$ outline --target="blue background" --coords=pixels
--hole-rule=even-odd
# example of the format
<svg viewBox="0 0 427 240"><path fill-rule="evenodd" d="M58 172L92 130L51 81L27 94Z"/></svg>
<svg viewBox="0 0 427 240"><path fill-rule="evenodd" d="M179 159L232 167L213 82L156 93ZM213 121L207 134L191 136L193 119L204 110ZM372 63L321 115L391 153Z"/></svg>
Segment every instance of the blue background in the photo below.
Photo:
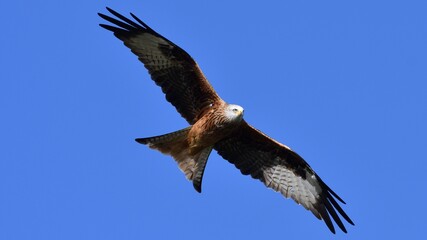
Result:
<svg viewBox="0 0 427 240"><path fill-rule="evenodd" d="M310 239L424 239L426 234L427 195L426 191L427 53L427 6L425 1L213 1L209 3L200 1L31 1L1 1L0 74L0 239ZM106 13L105 5L125 14L133 12L153 28L189 52L196 60L222 98L245 107L246 120L275 139L288 145L304 157L317 172L348 204L343 207L357 226L346 225L350 234L332 235L324 224L300 206L244 175L215 153L211 155L204 178L203 193L198 194L170 158L134 142L134 138L161 134L187 127L186 123L164 97L135 56L110 33L97 25L104 22L96 13Z"/></svg>

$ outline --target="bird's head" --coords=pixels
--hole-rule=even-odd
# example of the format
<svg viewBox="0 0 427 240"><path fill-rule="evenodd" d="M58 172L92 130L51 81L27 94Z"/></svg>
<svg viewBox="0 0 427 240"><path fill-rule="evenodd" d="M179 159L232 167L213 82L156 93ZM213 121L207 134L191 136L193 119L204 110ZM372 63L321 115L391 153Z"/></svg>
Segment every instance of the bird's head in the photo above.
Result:
<svg viewBox="0 0 427 240"><path fill-rule="evenodd" d="M229 120L234 121L241 121L243 118L244 109L241 106L233 104L228 104L225 110L225 114Z"/></svg>

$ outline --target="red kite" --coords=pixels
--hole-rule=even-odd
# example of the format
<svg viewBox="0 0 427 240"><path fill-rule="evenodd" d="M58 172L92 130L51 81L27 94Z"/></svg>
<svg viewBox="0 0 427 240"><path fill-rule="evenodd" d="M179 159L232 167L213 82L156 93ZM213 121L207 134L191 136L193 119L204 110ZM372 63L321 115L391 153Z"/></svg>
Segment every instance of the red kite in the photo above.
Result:
<svg viewBox="0 0 427 240"><path fill-rule="evenodd" d="M160 86L167 99L190 125L184 129L164 135L146 138L138 138L136 141L173 157L187 178L192 181L195 189L200 193L204 170L210 154L213 148L225 159L236 166L245 175L250 175L264 183L268 187L279 192L287 198L291 198L296 202L312 212L318 219L323 219L330 230L335 233L331 217L343 232L347 232L337 212L350 224L355 225L340 206L335 199L345 204L343 200L325 184L304 159L285 145L278 142L264 134L247 123L243 118L243 108L237 105L227 103L221 99L210 84L193 58L184 50L156 32L138 18L131 13L135 21L128 19L108 7L107 9L116 19L99 13L99 16L116 26L100 24L101 27L113 32L116 37L124 42L145 66L155 83Z"/></svg>

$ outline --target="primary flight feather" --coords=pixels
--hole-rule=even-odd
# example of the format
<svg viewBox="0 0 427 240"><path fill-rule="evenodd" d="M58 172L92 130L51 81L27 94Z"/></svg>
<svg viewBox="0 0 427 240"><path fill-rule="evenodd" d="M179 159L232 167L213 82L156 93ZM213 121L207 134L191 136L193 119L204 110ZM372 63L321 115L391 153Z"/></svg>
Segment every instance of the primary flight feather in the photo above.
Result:
<svg viewBox="0 0 427 240"><path fill-rule="evenodd" d="M225 159L236 166L245 175L249 175L261 181L268 187L295 201L311 212L319 219L323 219L330 230L335 233L332 218L343 232L347 232L345 227L339 215L349 223L355 225L336 201L344 202L339 196L330 189L312 169L303 158L286 146L272 139L247 123L243 118L244 111L242 107L234 104L229 104L220 98L208 81L193 58L181 48L156 32L134 15L131 14L135 21L129 19L111 9L107 9L115 18L99 13L99 16L108 21L113 25L100 24L100 26L110 31L132 51L146 67L155 83L160 86L167 99L190 125L185 129L159 136L135 139L136 141L173 157L187 178L192 181L195 189L200 193L204 170L210 154L213 148Z"/></svg>

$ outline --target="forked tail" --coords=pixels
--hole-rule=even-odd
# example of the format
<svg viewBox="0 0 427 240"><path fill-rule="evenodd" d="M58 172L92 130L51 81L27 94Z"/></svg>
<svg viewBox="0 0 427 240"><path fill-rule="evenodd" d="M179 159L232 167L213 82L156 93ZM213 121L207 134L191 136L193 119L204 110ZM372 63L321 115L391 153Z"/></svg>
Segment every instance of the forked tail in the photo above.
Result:
<svg viewBox="0 0 427 240"><path fill-rule="evenodd" d="M196 153L190 154L190 148L187 137L188 133L191 129L191 126L181 130L163 135L145 138L140 138L134 139L139 143L147 145L151 148L159 151L166 155L170 155L174 158L182 172L184 172L187 179L191 180L196 191L201 192L201 185L204 171L209 155L212 150L212 146L204 149Z"/></svg>

